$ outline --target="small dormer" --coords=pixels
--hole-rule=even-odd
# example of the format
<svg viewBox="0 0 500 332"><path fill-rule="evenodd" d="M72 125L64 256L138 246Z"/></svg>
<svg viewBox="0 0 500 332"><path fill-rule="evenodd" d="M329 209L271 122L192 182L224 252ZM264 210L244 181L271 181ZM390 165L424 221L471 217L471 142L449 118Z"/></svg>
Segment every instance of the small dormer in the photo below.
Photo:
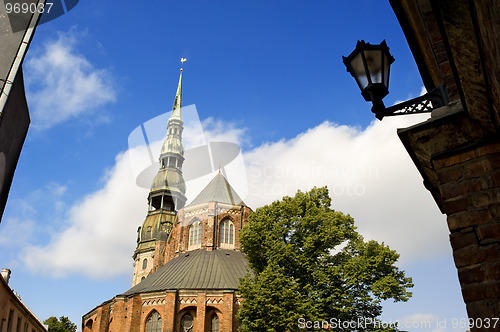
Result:
<svg viewBox="0 0 500 332"><path fill-rule="evenodd" d="M222 174L218 173L212 180L189 205L182 209L181 217L176 238L177 248L176 253L200 249L211 250L221 249L232 250L240 250L239 236L239 232L246 223L247 217L251 210L245 204Z"/></svg>

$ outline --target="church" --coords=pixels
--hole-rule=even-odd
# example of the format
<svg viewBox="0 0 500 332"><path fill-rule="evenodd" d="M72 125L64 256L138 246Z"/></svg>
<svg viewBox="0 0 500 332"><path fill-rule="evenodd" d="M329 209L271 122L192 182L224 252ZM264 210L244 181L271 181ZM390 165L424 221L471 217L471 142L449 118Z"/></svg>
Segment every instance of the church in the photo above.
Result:
<svg viewBox="0 0 500 332"><path fill-rule="evenodd" d="M159 170L152 182L148 197L148 210L145 220L138 229L137 246L133 254L134 266L131 289L101 304L82 317L82 331L115 332L199 332L237 331L239 326L236 315L242 300L238 294L239 279L247 273L247 259L240 250L239 233L251 212L220 171L199 194L186 206L186 185L182 175L182 167L184 160L182 106L182 68L171 116L167 125L167 136L161 148Z"/></svg>

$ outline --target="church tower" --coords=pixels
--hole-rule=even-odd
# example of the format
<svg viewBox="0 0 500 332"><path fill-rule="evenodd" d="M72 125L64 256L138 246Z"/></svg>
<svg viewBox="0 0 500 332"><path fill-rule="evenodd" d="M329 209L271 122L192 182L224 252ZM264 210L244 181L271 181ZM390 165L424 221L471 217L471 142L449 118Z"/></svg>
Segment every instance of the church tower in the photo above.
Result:
<svg viewBox="0 0 500 332"><path fill-rule="evenodd" d="M182 165L184 161L184 150L182 142L183 123L182 116L182 68L181 70L178 86L171 115L167 125L167 136L162 146L159 161L160 167L152 183L148 198L148 212L146 218L141 227L138 228L137 246L133 255L134 267L132 286L134 286L146 278L150 273L155 271L159 266L163 265L163 254L173 226L177 224L177 211L185 206L186 198L185 194L186 188L182 173Z"/></svg>

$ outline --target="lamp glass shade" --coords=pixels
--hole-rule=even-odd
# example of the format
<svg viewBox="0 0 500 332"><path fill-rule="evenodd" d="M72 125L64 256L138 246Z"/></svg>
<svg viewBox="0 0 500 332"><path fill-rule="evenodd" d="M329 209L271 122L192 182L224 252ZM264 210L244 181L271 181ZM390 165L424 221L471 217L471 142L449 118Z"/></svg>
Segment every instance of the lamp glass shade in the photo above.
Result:
<svg viewBox="0 0 500 332"><path fill-rule="evenodd" d="M366 71L363 59L364 54L361 52L354 56L350 62L351 72L352 75L355 79L360 89L363 90L367 87L369 83L368 79L366 75Z"/></svg>
<svg viewBox="0 0 500 332"><path fill-rule="evenodd" d="M364 53L367 69L366 75L369 79L371 84L383 83L382 80L383 72L382 51L380 50L365 50Z"/></svg>
<svg viewBox="0 0 500 332"><path fill-rule="evenodd" d="M384 86L388 89L389 84L390 68L391 65L394 60L394 59L388 52L388 51L383 53L384 62L383 71L384 71L383 78L383 82ZM392 58L392 62L391 60Z"/></svg>
<svg viewBox="0 0 500 332"><path fill-rule="evenodd" d="M349 72L355 79L360 89L363 96L367 101L380 100L388 94L388 90L390 66L394 60L384 40L380 45L372 45L363 41L358 41L356 48L348 57L343 57L344 64Z"/></svg>

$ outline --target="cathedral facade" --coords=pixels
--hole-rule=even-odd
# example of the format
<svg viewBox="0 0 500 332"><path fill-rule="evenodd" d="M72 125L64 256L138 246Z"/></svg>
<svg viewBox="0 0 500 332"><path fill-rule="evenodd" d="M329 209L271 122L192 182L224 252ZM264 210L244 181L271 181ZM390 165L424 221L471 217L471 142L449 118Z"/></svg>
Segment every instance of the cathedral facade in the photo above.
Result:
<svg viewBox="0 0 500 332"><path fill-rule="evenodd" d="M239 279L247 273L247 259L240 249L239 232L246 223L250 210L219 171L212 181L186 206L186 186L182 174L182 167L184 160L182 106L182 68L171 116L167 125L167 136L160 153L160 167L152 183L148 198L148 213L142 225L138 230L137 245L133 255L134 267L131 289L98 306L82 317L82 331L117 332L199 332L238 331L236 314L242 300L238 294Z"/></svg>

